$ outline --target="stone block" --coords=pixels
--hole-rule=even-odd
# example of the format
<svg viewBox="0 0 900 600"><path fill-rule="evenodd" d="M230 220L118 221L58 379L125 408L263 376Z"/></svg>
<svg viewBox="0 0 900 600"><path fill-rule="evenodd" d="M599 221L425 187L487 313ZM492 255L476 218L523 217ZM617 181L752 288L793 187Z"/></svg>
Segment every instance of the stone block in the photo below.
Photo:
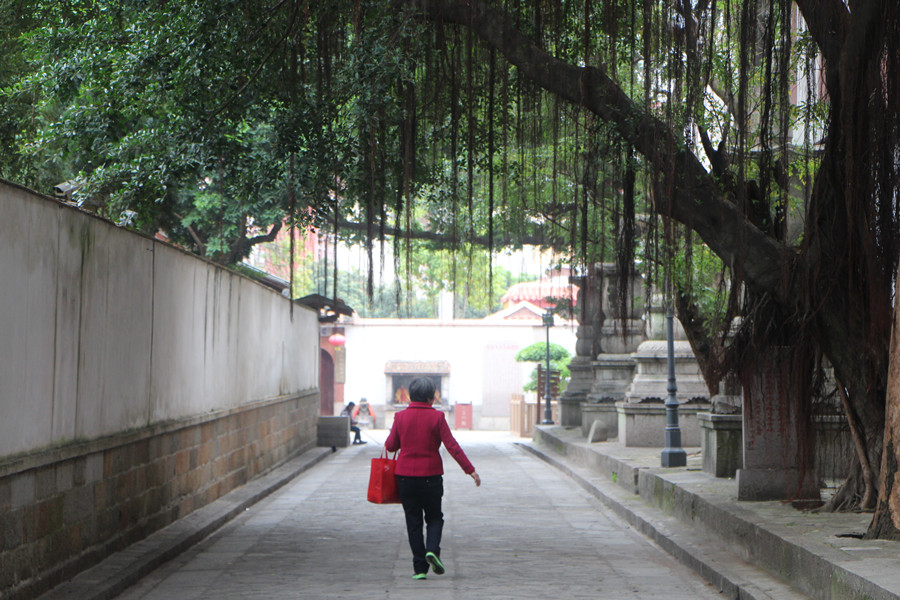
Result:
<svg viewBox="0 0 900 600"><path fill-rule="evenodd" d="M144 464L150 461L150 444L148 439L142 439L134 443L134 447L132 455L132 464L136 465Z"/></svg>
<svg viewBox="0 0 900 600"><path fill-rule="evenodd" d="M211 461L214 454L213 443L211 440L208 440L203 442L199 448L199 455L198 459L200 464L207 464Z"/></svg>
<svg viewBox="0 0 900 600"><path fill-rule="evenodd" d="M110 449L104 453L103 477L110 478L118 474L128 470L131 466L132 462L131 458L132 450L131 446L126 445Z"/></svg>
<svg viewBox="0 0 900 600"><path fill-rule="evenodd" d="M190 450L180 450L175 456L175 465L176 473L179 475L183 474L189 471L190 454Z"/></svg>
<svg viewBox="0 0 900 600"><path fill-rule="evenodd" d="M101 480L103 476L103 469L104 459L103 454L95 453L86 457L86 461L84 467L84 483L93 483Z"/></svg>
<svg viewBox="0 0 900 600"><path fill-rule="evenodd" d="M666 413L665 403L661 402L616 402L618 417L618 440L627 447L665 447ZM697 447L701 445L700 427L697 418L697 413L709 411L709 403L682 403L677 414L683 447Z"/></svg>
<svg viewBox="0 0 900 600"><path fill-rule="evenodd" d="M68 491L73 487L74 477L74 462L70 460L57 464L55 473L56 477L56 491L62 493Z"/></svg>
<svg viewBox="0 0 900 600"><path fill-rule="evenodd" d="M721 478L733 478L742 466L742 417L738 414L718 414L702 412L697 415L701 431L701 441L702 467L703 471Z"/></svg>
<svg viewBox="0 0 900 600"><path fill-rule="evenodd" d="M0 480L0 514L10 505L12 496L11 487L11 478L7 477Z"/></svg>
<svg viewBox="0 0 900 600"><path fill-rule="evenodd" d="M24 536L24 509L11 510L13 511L0 511L0 537L2 537L2 544L0 544L0 550L7 551L19 546L23 542Z"/></svg>
<svg viewBox="0 0 900 600"><path fill-rule="evenodd" d="M23 506L32 504L35 500L35 476L33 472L25 472L13 476L11 483L11 504L12 508L18 508Z"/></svg>
<svg viewBox="0 0 900 600"><path fill-rule="evenodd" d="M38 469L35 473L35 499L39 501L49 498L56 494L57 490L56 476L56 472L53 466Z"/></svg>
<svg viewBox="0 0 900 600"><path fill-rule="evenodd" d="M802 395L797 389L798 381L792 377L792 372L806 367L797 363L798 355L791 347L772 347L768 353L757 357L752 374L745 384L743 396L743 468L737 472L738 500L818 500L820 495L811 448L806 447L807 439L801 402Z"/></svg>
<svg viewBox="0 0 900 600"><path fill-rule="evenodd" d="M605 425L600 420L595 420L590 427L587 437L588 443L592 443L606 441L608 437Z"/></svg>
<svg viewBox="0 0 900 600"><path fill-rule="evenodd" d="M62 526L63 520L63 502L60 496L37 504L35 539L41 539L51 534Z"/></svg>
<svg viewBox="0 0 900 600"><path fill-rule="evenodd" d="M594 422L600 422L606 432L607 439L618 437L618 418L616 406L614 402L586 402L581 404L582 416L582 431L583 435L588 436L590 429Z"/></svg>
<svg viewBox="0 0 900 600"><path fill-rule="evenodd" d="M201 442L205 444L209 442L215 438L216 424L212 422L208 422L201 425Z"/></svg>
<svg viewBox="0 0 900 600"><path fill-rule="evenodd" d="M89 486L82 486L63 493L63 522L68 525L71 525L89 517L93 511L94 505L93 488Z"/></svg>
<svg viewBox="0 0 900 600"><path fill-rule="evenodd" d="M199 430L193 426L182 430L179 434L179 448L186 449L192 448L199 443L200 439Z"/></svg>
<svg viewBox="0 0 900 600"><path fill-rule="evenodd" d="M319 416L317 423L317 446L322 447L346 447L349 445L350 421L349 417L345 416Z"/></svg>

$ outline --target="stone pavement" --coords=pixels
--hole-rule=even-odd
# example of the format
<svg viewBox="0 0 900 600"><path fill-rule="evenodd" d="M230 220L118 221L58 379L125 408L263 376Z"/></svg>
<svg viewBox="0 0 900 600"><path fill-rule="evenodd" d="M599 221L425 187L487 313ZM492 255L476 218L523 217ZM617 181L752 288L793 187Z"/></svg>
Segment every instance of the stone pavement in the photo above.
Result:
<svg viewBox="0 0 900 600"><path fill-rule="evenodd" d="M723 598L717 589L618 518L597 496L568 475L515 444L522 441L501 432L457 432L457 437L483 478L480 489L445 455L445 528L441 554L449 571L440 577L431 573L426 581L411 581L412 565L399 505L375 506L365 500L370 459L378 454L386 431L366 431L370 444L350 447L323 457L321 449L299 457L264 480L254 481L238 491L250 498L252 488L284 486L254 504L227 497L200 511L192 522L180 522L50 592L44 598L120 598L124 600L251 599L408 599L614 599L663 597L676 600ZM240 514L179 554L172 549L180 539L194 535L210 520L202 513L221 514L223 500L229 501L230 511L243 506ZM154 557L166 554L171 560L159 565Z"/></svg>

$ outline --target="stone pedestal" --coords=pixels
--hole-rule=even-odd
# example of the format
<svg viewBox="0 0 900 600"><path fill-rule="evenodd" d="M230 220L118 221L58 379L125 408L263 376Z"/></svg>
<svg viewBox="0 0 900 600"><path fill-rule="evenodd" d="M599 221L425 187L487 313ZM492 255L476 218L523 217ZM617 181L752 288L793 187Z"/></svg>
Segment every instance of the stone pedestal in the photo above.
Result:
<svg viewBox="0 0 900 600"><path fill-rule="evenodd" d="M591 389L593 374L591 365L596 329L594 325L599 309L599 300L595 273L591 272L586 276L569 276L569 282L578 286L577 303L576 356L569 362L570 378L565 391L559 399L559 412L560 424L565 427L572 427L582 425L580 404L585 401Z"/></svg>
<svg viewBox="0 0 900 600"><path fill-rule="evenodd" d="M717 477L728 478L733 478L742 465L742 417L738 414L730 414L701 413L697 415L701 433L702 470Z"/></svg>
<svg viewBox="0 0 900 600"><path fill-rule="evenodd" d="M668 383L667 342L663 340L651 340L641 343L632 355L635 366L635 375L624 396L626 402L637 402L649 398L657 398L663 401L668 395L667 387ZM695 357L687 341L675 340L674 347L675 371L677 390L676 397L680 403L695 399L708 400L709 393Z"/></svg>
<svg viewBox="0 0 900 600"><path fill-rule="evenodd" d="M628 447L665 447L666 409L663 400L652 399L639 402L616 402L618 422L618 441ZM708 412L710 405L704 402L681 403L678 415L683 447L697 447L701 445L701 435L697 415L702 412Z"/></svg>
<svg viewBox="0 0 900 600"><path fill-rule="evenodd" d="M807 366L794 364L794 355L791 348L769 348L764 354L759 354L745 380L743 407L743 467L737 472L738 500L816 500L820 498L814 466L810 431L811 425L803 421L800 394L792 375Z"/></svg>
<svg viewBox="0 0 900 600"><path fill-rule="evenodd" d="M570 378L565 391L559 399L560 413L560 425L567 427L576 427L582 425L582 416L581 405L585 402L592 387L593 369L590 358L576 356L569 364Z"/></svg>
<svg viewBox="0 0 900 600"><path fill-rule="evenodd" d="M646 338L641 303L643 295L643 285L641 277L636 274L630 281L620 275L616 265L612 263L595 264L593 276L596 282L598 305L599 310L594 313L594 328L595 342L593 354L607 353L616 354L633 352L639 343Z"/></svg>
<svg viewBox="0 0 900 600"><path fill-rule="evenodd" d="M646 339L644 322L639 319L613 320L608 319L601 328L600 344L604 353L613 354L631 353Z"/></svg>
<svg viewBox="0 0 900 600"><path fill-rule="evenodd" d="M593 405L600 405L596 410L606 413L607 435L611 438L618 437L618 421L615 410L615 402L623 400L633 377L635 367L635 363L630 354L601 354L592 362L593 380L591 389L587 396L587 403Z"/></svg>

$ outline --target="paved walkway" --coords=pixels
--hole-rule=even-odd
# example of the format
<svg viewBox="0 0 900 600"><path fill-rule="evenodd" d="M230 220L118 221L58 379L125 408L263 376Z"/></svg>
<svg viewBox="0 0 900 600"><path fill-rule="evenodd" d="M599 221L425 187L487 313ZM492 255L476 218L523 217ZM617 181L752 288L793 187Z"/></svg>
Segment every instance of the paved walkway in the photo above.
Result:
<svg viewBox="0 0 900 600"><path fill-rule="evenodd" d="M442 577L430 574L427 581L411 581L412 567L400 506L376 506L365 501L369 459L377 455L386 431L367 432L371 443L345 449L328 457L197 544L149 574L118 596L122 600L254 599L466 599L615 599L664 597L672 600L721 598L717 590L617 518L573 480L514 444L519 440L504 433L458 432L457 436L484 481L480 489L445 455L445 528L441 553L448 570Z"/></svg>

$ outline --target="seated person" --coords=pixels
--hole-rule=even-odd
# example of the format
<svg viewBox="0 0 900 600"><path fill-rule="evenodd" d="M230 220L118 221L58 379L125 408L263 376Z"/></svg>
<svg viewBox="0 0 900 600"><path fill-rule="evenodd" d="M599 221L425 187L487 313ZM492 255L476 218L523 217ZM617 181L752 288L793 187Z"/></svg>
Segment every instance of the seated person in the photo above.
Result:
<svg viewBox="0 0 900 600"><path fill-rule="evenodd" d="M355 404L354 402L349 402L339 415L341 416L346 416L350 418L350 430L356 435L352 443L355 445L364 444L368 442L361 440L361 431L356 420L355 420L353 415Z"/></svg>

